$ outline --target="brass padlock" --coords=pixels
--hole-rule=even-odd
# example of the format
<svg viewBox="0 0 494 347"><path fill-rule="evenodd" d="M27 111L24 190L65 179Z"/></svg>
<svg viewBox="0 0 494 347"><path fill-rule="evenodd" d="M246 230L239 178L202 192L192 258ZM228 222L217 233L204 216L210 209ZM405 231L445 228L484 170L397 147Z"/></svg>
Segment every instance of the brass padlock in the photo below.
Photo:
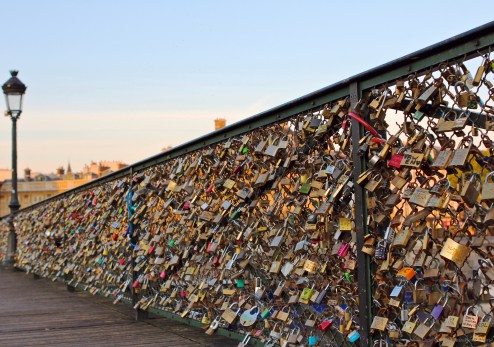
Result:
<svg viewBox="0 0 494 347"><path fill-rule="evenodd" d="M470 247L467 245L463 245L457 242L453 238L448 238L445 242L441 250L440 255L445 258L454 262L459 266L463 266L463 264L468 256L470 252Z"/></svg>
<svg viewBox="0 0 494 347"><path fill-rule="evenodd" d="M486 335L489 331L491 327L492 316L489 314L487 314L483 316L481 320L477 326L475 333L479 334L483 334Z"/></svg>
<svg viewBox="0 0 494 347"><path fill-rule="evenodd" d="M456 102L460 108L462 108L467 107L470 99L470 92L469 92L467 87L464 82L460 81L459 81L455 83L456 97Z"/></svg>
<svg viewBox="0 0 494 347"><path fill-rule="evenodd" d="M435 185L435 178L431 177L429 178L424 180L420 186L415 188L412 194L409 199L409 203L417 205L421 207L426 207L432 195L429 191L431 187L427 187L427 185L426 185L429 181L433 181Z"/></svg>
<svg viewBox="0 0 494 347"><path fill-rule="evenodd" d="M372 322L371 325L371 329L375 329L377 330L384 331L386 330L386 326L388 322L388 311L385 309L380 309L374 317Z"/></svg>

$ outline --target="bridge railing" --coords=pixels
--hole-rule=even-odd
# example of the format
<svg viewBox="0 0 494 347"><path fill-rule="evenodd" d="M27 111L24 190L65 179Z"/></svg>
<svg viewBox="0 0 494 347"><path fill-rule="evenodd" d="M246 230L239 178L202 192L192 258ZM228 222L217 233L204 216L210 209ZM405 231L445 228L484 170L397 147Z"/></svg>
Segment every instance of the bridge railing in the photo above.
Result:
<svg viewBox="0 0 494 347"><path fill-rule="evenodd" d="M488 172L494 171L490 140L493 111L493 67L489 51L494 43L494 21L485 25L254 116L19 211L15 219L18 242L16 265L27 271L132 304L138 312L150 311L203 326L208 334L218 331L254 336L254 343L352 345L371 346L379 340L395 346L408 340L423 341L440 340L446 345L490 339L488 330L476 331L482 317L489 318L490 306L492 242Z"/></svg>

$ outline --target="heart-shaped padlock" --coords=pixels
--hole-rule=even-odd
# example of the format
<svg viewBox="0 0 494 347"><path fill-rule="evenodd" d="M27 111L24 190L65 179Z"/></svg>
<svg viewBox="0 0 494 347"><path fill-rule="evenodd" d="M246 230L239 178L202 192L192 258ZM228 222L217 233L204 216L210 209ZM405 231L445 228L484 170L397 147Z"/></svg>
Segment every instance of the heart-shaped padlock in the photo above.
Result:
<svg viewBox="0 0 494 347"><path fill-rule="evenodd" d="M258 315L260 311L258 307L256 306L255 306L250 309L249 309L242 313L240 317L240 324L243 326L247 326L245 327L251 326L256 322Z"/></svg>

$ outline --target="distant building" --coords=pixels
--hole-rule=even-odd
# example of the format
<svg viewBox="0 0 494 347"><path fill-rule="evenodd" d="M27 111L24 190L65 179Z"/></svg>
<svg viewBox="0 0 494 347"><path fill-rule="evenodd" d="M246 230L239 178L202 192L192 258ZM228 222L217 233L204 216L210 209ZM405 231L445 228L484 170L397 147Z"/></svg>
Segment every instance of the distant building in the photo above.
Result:
<svg viewBox="0 0 494 347"><path fill-rule="evenodd" d="M92 161L90 165L85 165L82 172L77 173L73 173L69 162L66 172L63 167L57 168L56 173L47 174L37 173L32 173L28 167L24 171L24 178L18 178L18 197L21 208L27 207L68 190L88 182L98 177L100 177L127 166L126 164L116 161L102 161L98 164ZM6 216L10 211L8 205L10 201L12 188L11 175L11 170L4 170L0 169L0 179L2 179L0 183L0 216Z"/></svg>
<svg viewBox="0 0 494 347"><path fill-rule="evenodd" d="M100 161L99 163L91 162L89 166L85 165L82 172L83 177L90 177L87 175L97 175L92 178L103 176L116 171L123 168L128 165L122 162L118 161ZM70 172L70 163L67 171Z"/></svg>
<svg viewBox="0 0 494 347"><path fill-rule="evenodd" d="M218 118L214 120L215 124L215 130L218 130L225 127L226 125L226 119L224 118Z"/></svg>

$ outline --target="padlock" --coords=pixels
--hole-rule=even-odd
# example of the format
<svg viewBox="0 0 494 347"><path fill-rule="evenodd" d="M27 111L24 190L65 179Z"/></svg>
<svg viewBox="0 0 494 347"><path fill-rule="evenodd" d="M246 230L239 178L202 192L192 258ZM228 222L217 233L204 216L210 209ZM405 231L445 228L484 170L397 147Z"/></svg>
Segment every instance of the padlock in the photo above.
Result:
<svg viewBox="0 0 494 347"><path fill-rule="evenodd" d="M281 257L278 257L278 258L272 261L269 272L272 273L279 273L281 269L282 264L281 259Z"/></svg>
<svg viewBox="0 0 494 347"><path fill-rule="evenodd" d="M430 166L434 169L445 169L449 164L454 154L454 147L455 143L452 139L448 139L441 147L434 161Z"/></svg>
<svg viewBox="0 0 494 347"><path fill-rule="evenodd" d="M422 182L420 186L419 186L414 189L412 194L409 199L409 203L417 205L421 207L426 207L432 195L430 192L431 187L428 186L429 182L433 182L432 187L436 184L435 180L433 177L429 177Z"/></svg>
<svg viewBox="0 0 494 347"><path fill-rule="evenodd" d="M309 273L315 273L317 270L319 266L320 265L316 262L309 259L306 259L303 266L303 269Z"/></svg>
<svg viewBox="0 0 494 347"><path fill-rule="evenodd" d="M446 296L442 296L435 305L430 313L432 317L436 320L438 320L441 316L447 303L449 299L447 295Z"/></svg>
<svg viewBox="0 0 494 347"><path fill-rule="evenodd" d="M238 315L240 312L240 308L239 306L236 310L232 309L233 307L234 306L239 304L235 303L232 303L223 313L221 316L221 318L227 322L227 323L232 324L238 316Z"/></svg>
<svg viewBox="0 0 494 347"><path fill-rule="evenodd" d="M264 286L263 286L260 278L256 276L255 283L254 295L256 299L260 299L263 295L265 290Z"/></svg>
<svg viewBox="0 0 494 347"><path fill-rule="evenodd" d="M329 289L330 284L328 284L317 296L317 297L314 302L317 304L321 304L322 300L323 300L327 293L328 287Z"/></svg>
<svg viewBox="0 0 494 347"><path fill-rule="evenodd" d="M392 192L386 199L384 206L391 208L397 206L401 201L401 193L397 192Z"/></svg>
<svg viewBox="0 0 494 347"><path fill-rule="evenodd" d="M407 228L400 230L396 235L392 243L393 248L404 248L407 246L410 239L412 235L412 233L411 229Z"/></svg>
<svg viewBox="0 0 494 347"><path fill-rule="evenodd" d="M256 322L258 314L259 314L260 310L257 305L243 312L241 316L239 321L241 325L247 327L251 326Z"/></svg>
<svg viewBox="0 0 494 347"><path fill-rule="evenodd" d="M395 341L399 339L400 339L401 336L400 331L396 324L392 323L390 324L388 324L388 335L391 340Z"/></svg>
<svg viewBox="0 0 494 347"><path fill-rule="evenodd" d="M342 243L337 253L340 257L345 258L349 252L350 248L350 244L345 242L343 243Z"/></svg>
<svg viewBox="0 0 494 347"><path fill-rule="evenodd" d="M389 293L390 297L394 297L395 298L400 296L401 291L404 287L405 282L403 280L402 282L403 278L402 276L398 277L397 275L397 279L400 279L400 283L399 284L394 286L390 294Z"/></svg>
<svg viewBox="0 0 494 347"><path fill-rule="evenodd" d="M491 327L492 316L489 314L485 314L487 315L484 315L479 323L478 324L475 333L480 334L487 335Z"/></svg>
<svg viewBox="0 0 494 347"><path fill-rule="evenodd" d="M261 314L261 318L264 319L268 318L271 314L271 309L269 308L265 308Z"/></svg>
<svg viewBox="0 0 494 347"><path fill-rule="evenodd" d="M408 334L412 334L416 327L418 320L418 318L413 319L415 320L409 320L405 322L402 328L402 331L408 333Z"/></svg>
<svg viewBox="0 0 494 347"><path fill-rule="evenodd" d="M296 327L291 330L287 339L287 342L291 344L297 344L301 332L300 327Z"/></svg>
<svg viewBox="0 0 494 347"><path fill-rule="evenodd" d="M410 281L411 280L415 277L416 273L416 272L413 268L409 267L404 267L397 273L396 278L398 279L402 279Z"/></svg>
<svg viewBox="0 0 494 347"><path fill-rule="evenodd" d="M271 331L270 332L269 336L275 339L275 340L279 340L281 338L282 334L282 326L277 322L273 327Z"/></svg>
<svg viewBox="0 0 494 347"><path fill-rule="evenodd" d="M368 181L364 187L364 188L370 192L374 192L382 183L383 182L383 178L380 174L376 174Z"/></svg>
<svg viewBox="0 0 494 347"><path fill-rule="evenodd" d="M324 320L317 326L318 330L325 332L326 331L333 325L333 320L331 319L327 319L325 320Z"/></svg>
<svg viewBox="0 0 494 347"><path fill-rule="evenodd" d="M353 343L357 341L360 337L359 331L355 330L351 332L350 332L347 337L349 341L349 342Z"/></svg>
<svg viewBox="0 0 494 347"><path fill-rule="evenodd" d="M384 238L377 243L377 244L375 248L374 258L378 260L384 260L387 258L388 250L387 242Z"/></svg>
<svg viewBox="0 0 494 347"><path fill-rule="evenodd" d="M493 170L493 172L489 172L486 176L482 186L482 191L481 200L484 201L490 201L490 202L494 201L494 182L489 182L489 180L493 178L494 172Z"/></svg>
<svg viewBox="0 0 494 347"><path fill-rule="evenodd" d="M249 334L245 335L244 339L236 346L238 347L247 347L251 338L250 334L248 333Z"/></svg>
<svg viewBox="0 0 494 347"><path fill-rule="evenodd" d="M205 313L202 318L201 321L202 324L208 325L210 324L210 320L207 313Z"/></svg>
<svg viewBox="0 0 494 347"><path fill-rule="evenodd" d="M484 218L483 222L485 226L489 227L494 225L494 206L491 206L487 211L484 217Z"/></svg>
<svg viewBox="0 0 494 347"><path fill-rule="evenodd" d="M310 327L314 327L316 323L316 319L314 315L315 314L310 314L306 320L305 322L305 326Z"/></svg>
<svg viewBox="0 0 494 347"><path fill-rule="evenodd" d="M478 316L479 309L475 306L472 306L468 307L463 317L462 324L462 328L476 329L479 317ZM475 311L475 315L470 314L470 313L471 308Z"/></svg>
<svg viewBox="0 0 494 347"><path fill-rule="evenodd" d="M406 150L406 147L401 147L392 155L388 163L388 166L393 167L397 169L400 169L401 167L401 163L403 160L403 154Z"/></svg>
<svg viewBox="0 0 494 347"><path fill-rule="evenodd" d="M458 146L454 151L453 155L448 165L448 168L463 168L467 163L468 158L472 150L473 144L473 139L470 135L461 140Z"/></svg>
<svg viewBox="0 0 494 347"><path fill-rule="evenodd" d="M479 269L486 279L491 283L494 281L494 267L492 266L490 261L480 258L482 259L478 259L479 267Z"/></svg>
<svg viewBox="0 0 494 347"><path fill-rule="evenodd" d="M480 193L481 183L480 175L476 174L471 174L470 179L465 181L461 190L460 195L467 206L473 207L477 201Z"/></svg>
<svg viewBox="0 0 494 347"><path fill-rule="evenodd" d="M314 284L311 288L307 287L304 288L301 295L300 294L299 302L301 302L307 304L308 304L308 302L314 294L315 293Z"/></svg>
<svg viewBox="0 0 494 347"><path fill-rule="evenodd" d="M286 281L280 281L278 284L278 285L273 293L274 296L280 296L283 292L284 288L285 290L285 285Z"/></svg>
<svg viewBox="0 0 494 347"><path fill-rule="evenodd" d="M468 256L470 252L470 247L467 245L463 245L457 242L451 238L447 238L441 250L440 255L445 258L454 262L459 266L462 266Z"/></svg>
<svg viewBox="0 0 494 347"><path fill-rule="evenodd" d="M220 322L219 318L215 318L208 328L205 333L208 335L211 335L218 329Z"/></svg>
<svg viewBox="0 0 494 347"><path fill-rule="evenodd" d="M279 247L283 240L285 232L285 229L281 228L280 228L273 239L271 240L270 247Z"/></svg>
<svg viewBox="0 0 494 347"><path fill-rule="evenodd" d="M439 277L440 271L440 267L439 269L440 263L439 259L435 258L433 258L430 263L426 270L424 271L423 278L426 279L435 279Z"/></svg>
<svg viewBox="0 0 494 347"><path fill-rule="evenodd" d="M389 318L388 319L389 312L385 309L380 309L374 317L372 322L371 325L371 329L377 329L375 330L385 331Z"/></svg>
<svg viewBox="0 0 494 347"><path fill-rule="evenodd" d="M464 82L460 81L459 81L455 83L456 98L456 102L460 108L464 108L468 106L469 101L470 97L470 93L467 87Z"/></svg>
<svg viewBox="0 0 494 347"><path fill-rule="evenodd" d="M319 340L317 336L313 335L310 335L308 338L308 346L315 346L317 344L318 340Z"/></svg>
<svg viewBox="0 0 494 347"><path fill-rule="evenodd" d="M469 120L470 112L468 111L464 111L456 117L453 124L452 129L453 130L455 131L464 129L467 124L468 118Z"/></svg>
<svg viewBox="0 0 494 347"><path fill-rule="evenodd" d="M423 323L419 324L415 330L412 333L421 339L425 339L426 338L435 322L436 321L432 320L431 321L428 326L427 323L430 319L428 317Z"/></svg>

